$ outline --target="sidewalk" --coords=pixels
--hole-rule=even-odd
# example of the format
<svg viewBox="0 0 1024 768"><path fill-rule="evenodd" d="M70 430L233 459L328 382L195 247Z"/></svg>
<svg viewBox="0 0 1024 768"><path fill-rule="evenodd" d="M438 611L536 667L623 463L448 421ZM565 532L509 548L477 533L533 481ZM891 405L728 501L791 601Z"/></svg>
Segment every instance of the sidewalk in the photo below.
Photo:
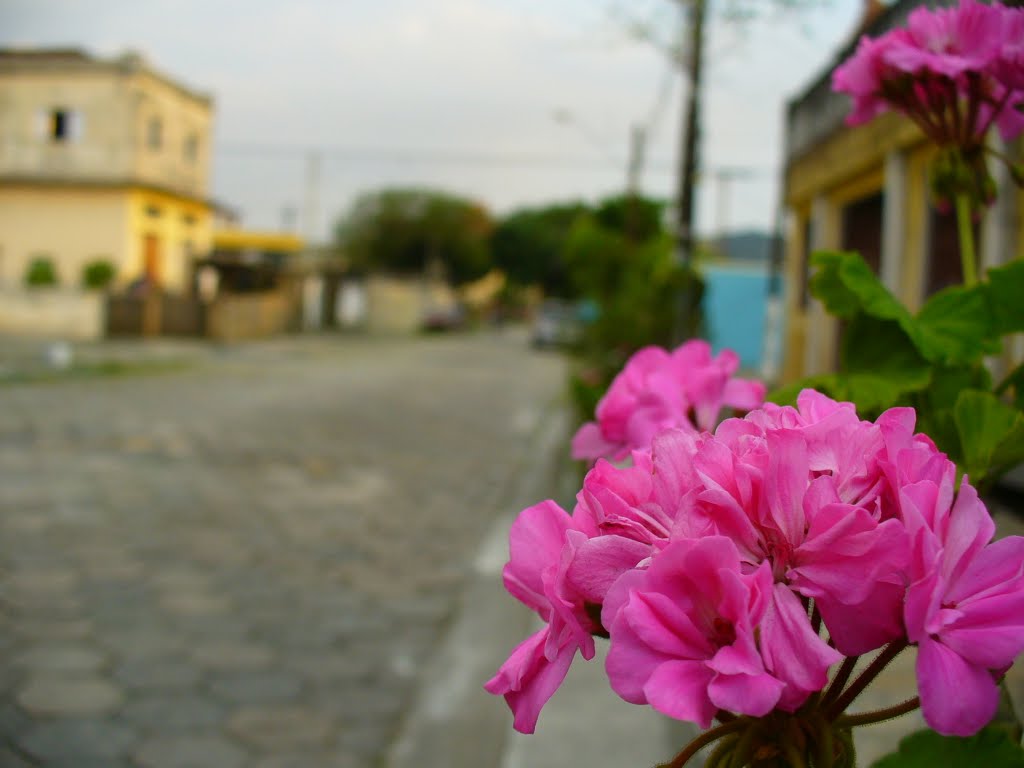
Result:
<svg viewBox="0 0 1024 768"><path fill-rule="evenodd" d="M598 642L598 655L589 663L577 658L565 681L542 712L535 735L521 735L512 730L512 716L504 701L485 692L482 685L493 675L515 645L537 629L534 615L505 593L500 572L508 556L508 531L520 509L547 498L560 497L557 474L565 450L566 416L560 409L546 418L527 465L523 467L505 505L507 512L495 522L473 565L474 576L464 593L452 627L426 670L420 694L387 758L387 768L564 768L583 764L592 768L622 768L655 764L670 758L689 738L686 725L670 723L647 708L626 704L611 691L604 674L603 659L606 643Z"/></svg>

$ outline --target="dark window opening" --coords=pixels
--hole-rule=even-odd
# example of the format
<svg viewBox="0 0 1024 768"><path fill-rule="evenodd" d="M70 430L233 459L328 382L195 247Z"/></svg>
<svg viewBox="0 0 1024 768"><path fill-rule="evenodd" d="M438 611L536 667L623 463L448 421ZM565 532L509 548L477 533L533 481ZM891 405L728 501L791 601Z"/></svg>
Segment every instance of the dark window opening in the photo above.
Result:
<svg viewBox="0 0 1024 768"><path fill-rule="evenodd" d="M801 261L800 280L800 306L806 308L809 304L810 297L809 288L811 269L810 259L811 255L812 239L814 236L812 217L809 215L804 222L802 236L802 250L800 256Z"/></svg>
<svg viewBox="0 0 1024 768"><path fill-rule="evenodd" d="M50 115L50 138L54 141L62 142L70 139L70 114L68 110L62 109L53 109Z"/></svg>
<svg viewBox="0 0 1024 768"><path fill-rule="evenodd" d="M925 282L925 298L949 286L962 284L963 280L962 265L960 253L958 226L954 212L942 213L931 207L928 233L930 241L928 251L930 257ZM977 221L973 226L973 230L976 252L980 254L980 229Z"/></svg>
<svg viewBox="0 0 1024 768"><path fill-rule="evenodd" d="M843 208L842 217L841 249L845 251L854 251L860 254L876 275L880 274L882 243L882 224L884 195L881 192L852 202Z"/></svg>

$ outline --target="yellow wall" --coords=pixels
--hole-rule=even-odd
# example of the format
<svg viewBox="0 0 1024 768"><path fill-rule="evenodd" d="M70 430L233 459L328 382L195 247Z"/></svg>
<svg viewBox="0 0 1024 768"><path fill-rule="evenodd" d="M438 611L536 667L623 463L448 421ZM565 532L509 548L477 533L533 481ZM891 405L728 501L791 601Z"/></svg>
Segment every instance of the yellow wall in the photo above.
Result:
<svg viewBox="0 0 1024 768"><path fill-rule="evenodd" d="M144 274L144 237L151 234L157 237L163 288L180 293L188 289L193 259L203 257L209 253L212 237L212 217L209 205L160 193L135 189L78 187L74 188L26 186L22 187L0 187L0 285L19 286L31 257L45 254L54 260L62 286L79 285L82 267L91 260L102 258L112 262L116 270L116 284L123 287ZM150 210L160 211L158 216L151 215Z"/></svg>
<svg viewBox="0 0 1024 768"><path fill-rule="evenodd" d="M75 189L47 189L35 187L0 187L0 283L8 287L20 286L28 264L34 255L47 255L54 261L62 286L79 285L82 266L89 261L98 258L108 259L116 266L119 276L125 276L130 266L128 233L129 205L128 193L119 190Z"/></svg>
<svg viewBox="0 0 1024 768"><path fill-rule="evenodd" d="M145 273L145 241L147 235L155 236L158 244L161 284L170 291L183 292L188 290L192 272L192 261L207 255L211 248L212 238L212 215L209 205L153 191L134 190L130 197L128 227L130 246L128 250L127 273L132 279Z"/></svg>

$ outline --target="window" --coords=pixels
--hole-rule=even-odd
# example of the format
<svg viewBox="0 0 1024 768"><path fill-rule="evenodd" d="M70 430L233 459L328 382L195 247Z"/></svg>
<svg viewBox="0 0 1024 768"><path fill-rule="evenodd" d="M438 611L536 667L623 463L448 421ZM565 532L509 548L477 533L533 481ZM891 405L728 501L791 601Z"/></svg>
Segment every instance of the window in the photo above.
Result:
<svg viewBox="0 0 1024 768"><path fill-rule="evenodd" d="M68 139L70 132L70 115L68 111L64 109L53 109L50 114L50 138L54 141L60 142Z"/></svg>
<svg viewBox="0 0 1024 768"><path fill-rule="evenodd" d="M184 157L187 162L194 163L197 161L199 152L198 153L199 143L198 136L195 134L190 134L186 139L184 143Z"/></svg>
<svg viewBox="0 0 1024 768"><path fill-rule="evenodd" d="M55 107L48 110L41 110L37 119L37 135L53 143L64 143L76 141L82 137L84 122L82 112L64 107Z"/></svg>
<svg viewBox="0 0 1024 768"><path fill-rule="evenodd" d="M162 122L160 118L154 116L149 119L147 123L146 134L146 142L150 150L159 150L162 146L163 139Z"/></svg>

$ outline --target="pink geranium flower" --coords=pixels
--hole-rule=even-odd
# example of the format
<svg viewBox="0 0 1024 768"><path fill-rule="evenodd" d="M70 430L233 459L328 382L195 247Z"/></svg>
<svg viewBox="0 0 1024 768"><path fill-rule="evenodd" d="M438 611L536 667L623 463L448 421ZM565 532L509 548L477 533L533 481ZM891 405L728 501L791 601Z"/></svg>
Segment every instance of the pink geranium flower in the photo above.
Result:
<svg viewBox="0 0 1024 768"><path fill-rule="evenodd" d="M763 404L765 389L763 383L733 378L740 362L738 356L728 349L712 357L710 345L700 340L690 340L671 353L658 347L645 347L632 356L596 407L596 421L583 425L572 440L572 456L577 459L608 458L618 460L628 457L633 450L649 450L655 436L666 429L677 428L693 431L714 429L724 407L746 411Z"/></svg>
<svg viewBox="0 0 1024 768"><path fill-rule="evenodd" d="M981 145L992 123L997 125L1005 141L1013 140L1024 128L1024 118L1018 110L1024 102L1024 61L1021 57L1022 10L965 0L958 7L945 9L917 8L909 15L907 27L892 30L875 39L862 38L853 56L833 71L833 89L851 95L854 108L846 120L851 124L863 123L892 108L912 118L929 138L941 147L958 147L968 152Z"/></svg>
<svg viewBox="0 0 1024 768"><path fill-rule="evenodd" d="M635 571L620 579L608 596L602 619L610 628L612 638L606 668L612 688L627 701L640 704L647 703L670 717L693 721L707 728L719 709L756 716L766 715L778 702L785 684L765 669L754 630L766 616L771 590L771 575L767 566L745 575L735 545L725 537L713 536L701 539L676 541L659 554L647 571Z"/></svg>
<svg viewBox="0 0 1024 768"><path fill-rule="evenodd" d="M546 501L523 510L513 525L510 534L510 559L502 572L506 589L523 604L535 611L547 625L520 644L485 687L490 693L504 696L515 716L514 727L522 733L533 733L541 709L563 680L578 649L585 659L592 659L595 651L592 633L596 625L588 615L580 595L573 593L565 579L566 561L563 556L567 535L573 528L572 518L553 501Z"/></svg>
<svg viewBox="0 0 1024 768"><path fill-rule="evenodd" d="M917 674L923 715L931 728L948 735L970 736L990 721L998 706L997 678L1024 649L1024 537L1011 537L989 544L995 526L973 488L964 480L951 508L952 488L925 481L901 489L905 516L915 544L904 611L908 640L918 644Z"/></svg>

